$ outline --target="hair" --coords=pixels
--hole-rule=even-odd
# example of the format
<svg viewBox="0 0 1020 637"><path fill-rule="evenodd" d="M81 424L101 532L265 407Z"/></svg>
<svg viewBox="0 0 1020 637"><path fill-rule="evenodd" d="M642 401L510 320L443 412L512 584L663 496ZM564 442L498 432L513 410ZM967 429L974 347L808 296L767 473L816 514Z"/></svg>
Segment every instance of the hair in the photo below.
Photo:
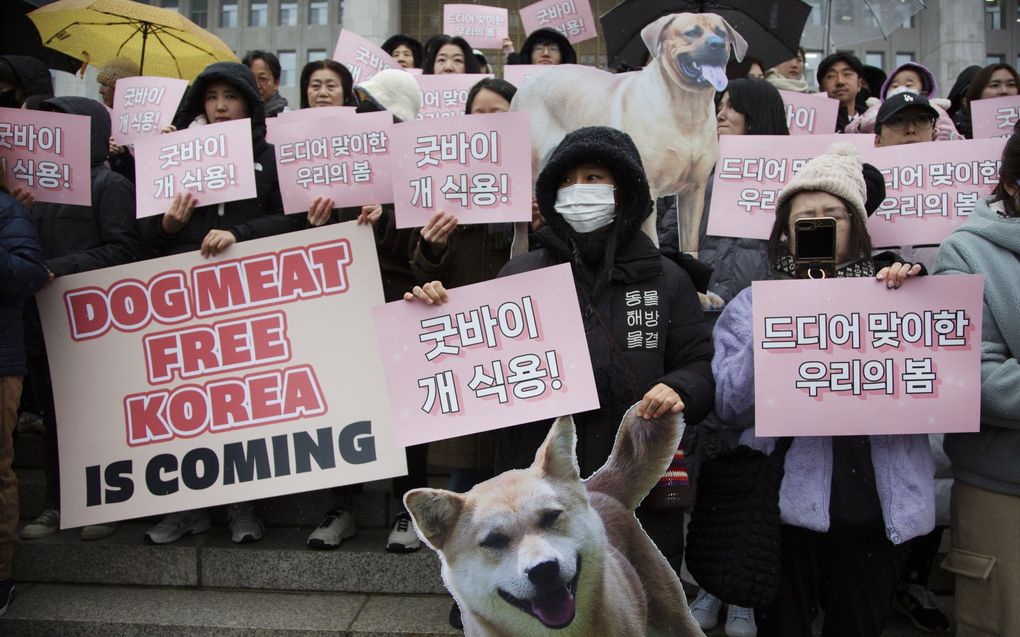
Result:
<svg viewBox="0 0 1020 637"><path fill-rule="evenodd" d="M820 86L824 76L827 72L829 68L839 62L843 62L849 66L857 74L859 78L863 79L865 74L864 67L859 58L850 53L844 52L837 52L826 57L819 63L816 73L816 80Z"/></svg>
<svg viewBox="0 0 1020 637"><path fill-rule="evenodd" d="M1005 186L1009 184L1020 189L1020 120L1014 126L1013 133L1006 143L1002 155L999 181L992 193L992 202L999 201L1003 203L1005 214L1010 217L1020 217L1020 192L1011 196L1007 191Z"/></svg>
<svg viewBox="0 0 1020 637"><path fill-rule="evenodd" d="M750 70L753 65L758 65L764 75L767 69L760 59L750 56L746 56L742 61L738 61L731 59L726 66L726 75L729 80L733 80L746 78Z"/></svg>
<svg viewBox="0 0 1020 637"><path fill-rule="evenodd" d="M473 101L479 92L484 89L491 91L501 96L509 102L511 102L517 90L515 86L507 81L495 78L484 78L475 84L469 91L466 102L466 114L471 114Z"/></svg>
<svg viewBox="0 0 1020 637"><path fill-rule="evenodd" d="M343 91L343 106L356 106L356 100L353 88L353 79L351 73L343 64L331 59L323 59L307 63L302 70L300 78L300 108L304 109L309 107L307 91L311 76L317 70L330 70L340 78Z"/></svg>
<svg viewBox="0 0 1020 637"><path fill-rule="evenodd" d="M784 102L778 90L768 81L756 78L742 78L729 82L726 90L716 95L716 104L718 109L718 104L724 94L729 94L730 106L744 117L746 126L745 134L754 135L789 135Z"/></svg>
<svg viewBox="0 0 1020 637"><path fill-rule="evenodd" d="M775 220L768 242L768 256L770 267L775 265L790 242L787 233L793 202L799 194L819 191L803 190L788 198L776 209ZM871 239L865 222L850 203L842 198L837 197L848 210L851 224L850 231L850 252L852 261L871 256L873 249Z"/></svg>
<svg viewBox="0 0 1020 637"><path fill-rule="evenodd" d="M970 83L965 96L967 103L981 99L981 94L991 80L992 76L995 72L1003 69L1009 71L1019 86L1020 84L1020 76L1012 66L1006 63L997 63L985 67L978 72L973 78Z"/></svg>
<svg viewBox="0 0 1020 637"><path fill-rule="evenodd" d="M250 68L252 64L255 60L262 60L268 66L275 81L278 82L281 76L281 66L278 57L270 52L259 50L248 51L242 60L242 64Z"/></svg>
<svg viewBox="0 0 1020 637"><path fill-rule="evenodd" d="M477 59L474 55L474 50L462 37L443 34L435 36L429 40L423 65L423 74L434 74L434 70L435 60L440 49L447 44L451 44L455 45L462 50L464 57L465 73L472 74L476 74L480 72L480 67Z"/></svg>
<svg viewBox="0 0 1020 637"><path fill-rule="evenodd" d="M416 39L404 34L396 34L386 40L381 47L386 53L392 55L394 50L402 45L406 46L412 52L413 64L415 68L422 68L424 48L422 44Z"/></svg>

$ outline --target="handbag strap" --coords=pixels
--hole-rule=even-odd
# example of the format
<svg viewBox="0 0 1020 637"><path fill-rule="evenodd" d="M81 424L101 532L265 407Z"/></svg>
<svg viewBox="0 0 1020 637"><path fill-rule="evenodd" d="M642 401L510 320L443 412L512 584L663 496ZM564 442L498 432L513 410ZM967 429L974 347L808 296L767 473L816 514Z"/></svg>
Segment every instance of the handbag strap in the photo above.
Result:
<svg viewBox="0 0 1020 637"><path fill-rule="evenodd" d="M630 362L614 339L612 334L602 318L589 294L585 291L588 298L588 305L610 344L611 348L622 363L626 374L630 382L635 393L635 397L641 394L639 385L636 374Z"/></svg>

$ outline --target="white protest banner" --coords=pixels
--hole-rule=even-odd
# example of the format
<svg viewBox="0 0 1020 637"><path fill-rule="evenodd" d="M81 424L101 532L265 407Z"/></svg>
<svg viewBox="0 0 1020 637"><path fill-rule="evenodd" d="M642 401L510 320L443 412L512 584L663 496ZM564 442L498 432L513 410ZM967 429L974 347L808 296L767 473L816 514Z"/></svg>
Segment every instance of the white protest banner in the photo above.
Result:
<svg viewBox="0 0 1020 637"><path fill-rule="evenodd" d="M115 143L119 145L131 144L139 137L158 135L163 128L171 124L175 113L187 89L188 81L180 79L151 76L137 76L117 79L114 102L114 106L111 117L113 127L112 134Z"/></svg>
<svg viewBox="0 0 1020 637"><path fill-rule="evenodd" d="M306 211L315 197L333 198L335 207L391 202L393 198L390 137L393 120L388 111L355 115L341 114L337 117L304 119L293 117L279 123L274 129L277 171L285 213ZM317 108L300 111L309 112L326 109Z"/></svg>
<svg viewBox="0 0 1020 637"><path fill-rule="evenodd" d="M525 221L531 220L531 166L530 115L525 112L488 114L439 120L406 122L393 127L391 134L394 161L393 196L396 228L421 227L439 210L456 215L462 224Z"/></svg>
<svg viewBox="0 0 1020 637"><path fill-rule="evenodd" d="M349 69L355 84L361 83L369 79L380 71L391 68L402 68L392 57L375 44L358 34L346 29L341 29L332 59L341 63Z"/></svg>
<svg viewBox="0 0 1020 637"><path fill-rule="evenodd" d="M399 442L408 446L597 408L599 403L569 263L451 290L449 303L437 306L399 301L372 309Z"/></svg>
<svg viewBox="0 0 1020 637"><path fill-rule="evenodd" d="M468 93L475 84L483 79L494 77L490 74L436 74L415 76L421 91L421 108L418 115L418 120L445 117L461 116L465 114Z"/></svg>
<svg viewBox="0 0 1020 637"><path fill-rule="evenodd" d="M191 192L200 206L252 198L256 196L251 123L248 118L188 128L180 131L135 140L137 218L164 213L177 192Z"/></svg>
<svg viewBox="0 0 1020 637"><path fill-rule="evenodd" d="M38 296L60 424L61 524L66 528L274 496L403 475L406 471L404 451L395 442L370 308L383 301L372 229L347 223L236 244L219 258L204 259L196 252L59 278Z"/></svg>
<svg viewBox="0 0 1020 637"><path fill-rule="evenodd" d="M494 7L475 4L443 4L443 33L464 38L472 47L482 49L500 49L504 38L509 36L508 10L504 8Z"/></svg>
<svg viewBox="0 0 1020 637"><path fill-rule="evenodd" d="M1013 132L1013 128L1020 117L1020 95L1009 96L977 100L970 102L971 118L974 138L1010 137Z"/></svg>
<svg viewBox="0 0 1020 637"><path fill-rule="evenodd" d="M821 98L813 94L806 94L793 91L779 90L785 106L787 126L791 135L798 135L831 134L835 131L839 104L838 100L832 99L823 94Z"/></svg>
<svg viewBox="0 0 1020 637"><path fill-rule="evenodd" d="M756 436L802 436L871 435L978 431L980 426L980 375L983 275L956 275L923 277L906 281L899 290L889 291L884 282L869 278L837 278L821 280L757 281L753 283L755 430Z"/></svg>
<svg viewBox="0 0 1020 637"><path fill-rule="evenodd" d="M519 10L522 25L527 35L541 28L550 28L559 31L573 44L598 37L597 27L589 0L542 0L524 7Z"/></svg>
<svg viewBox="0 0 1020 637"><path fill-rule="evenodd" d="M37 201L81 205L91 205L91 119L87 116L44 111L0 108L0 168L3 172L8 189L12 191L19 186L31 193Z"/></svg>

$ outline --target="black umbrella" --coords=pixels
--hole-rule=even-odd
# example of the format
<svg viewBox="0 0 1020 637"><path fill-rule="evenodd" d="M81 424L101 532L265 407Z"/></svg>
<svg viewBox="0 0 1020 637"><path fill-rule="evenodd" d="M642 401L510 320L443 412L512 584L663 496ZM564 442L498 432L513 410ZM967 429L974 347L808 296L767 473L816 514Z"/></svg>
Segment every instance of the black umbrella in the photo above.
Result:
<svg viewBox="0 0 1020 637"><path fill-rule="evenodd" d="M725 19L749 44L748 55L759 58L767 69L795 57L803 29L812 7L801 0L633 0L625 0L600 17L611 68L624 64L639 67L647 50L640 34L643 28L660 17L674 13L714 13Z"/></svg>
<svg viewBox="0 0 1020 637"><path fill-rule="evenodd" d="M43 45L37 29L31 20L27 18L26 13L49 3L54 0L1 0L0 5L0 54L23 55L39 59L52 69L75 73L81 68L82 62L70 56Z"/></svg>

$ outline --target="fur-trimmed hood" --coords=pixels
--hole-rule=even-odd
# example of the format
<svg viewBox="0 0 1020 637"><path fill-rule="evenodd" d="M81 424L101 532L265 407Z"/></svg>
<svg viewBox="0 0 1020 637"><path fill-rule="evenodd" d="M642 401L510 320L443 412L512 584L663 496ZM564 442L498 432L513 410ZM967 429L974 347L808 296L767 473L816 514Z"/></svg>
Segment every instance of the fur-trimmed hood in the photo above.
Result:
<svg viewBox="0 0 1020 637"><path fill-rule="evenodd" d="M187 127L197 118L205 115L205 93L210 84L220 81L229 84L239 90L247 103L251 122L253 147L257 156L260 152L261 146L265 144L265 122L266 116L265 107L253 74L247 66L234 62L218 62L211 64L196 77L175 120Z"/></svg>

